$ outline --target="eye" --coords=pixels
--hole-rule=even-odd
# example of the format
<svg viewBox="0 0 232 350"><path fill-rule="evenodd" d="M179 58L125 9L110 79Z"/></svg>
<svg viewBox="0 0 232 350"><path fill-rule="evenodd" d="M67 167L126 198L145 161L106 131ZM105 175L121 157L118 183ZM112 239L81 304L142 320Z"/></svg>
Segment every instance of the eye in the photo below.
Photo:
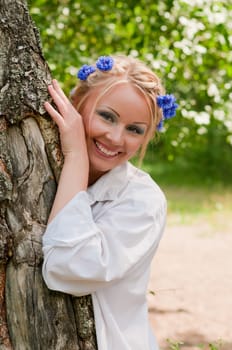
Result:
<svg viewBox="0 0 232 350"><path fill-rule="evenodd" d="M145 131L143 128L136 125L131 125L127 127L127 130L132 133L140 135L142 135L146 132Z"/></svg>
<svg viewBox="0 0 232 350"><path fill-rule="evenodd" d="M114 123L116 120L116 116L110 112L106 111L97 111L98 115L100 115L100 117L101 117L105 120L109 122Z"/></svg>

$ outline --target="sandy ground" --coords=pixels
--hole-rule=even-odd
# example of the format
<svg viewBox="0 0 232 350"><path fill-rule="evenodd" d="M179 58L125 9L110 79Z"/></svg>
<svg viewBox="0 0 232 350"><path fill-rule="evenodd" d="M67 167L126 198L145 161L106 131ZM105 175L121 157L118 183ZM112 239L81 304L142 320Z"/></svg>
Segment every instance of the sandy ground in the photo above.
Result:
<svg viewBox="0 0 232 350"><path fill-rule="evenodd" d="M149 294L148 298L150 319L158 341L162 350L170 349L167 342L167 337L173 341L183 341L182 350L194 350L199 349L199 344L204 344L204 349L209 349L208 344L222 340L222 350L232 350L232 224L226 226L227 230L221 231L203 221L189 225L168 225L153 263L149 290L155 291L155 295Z"/></svg>

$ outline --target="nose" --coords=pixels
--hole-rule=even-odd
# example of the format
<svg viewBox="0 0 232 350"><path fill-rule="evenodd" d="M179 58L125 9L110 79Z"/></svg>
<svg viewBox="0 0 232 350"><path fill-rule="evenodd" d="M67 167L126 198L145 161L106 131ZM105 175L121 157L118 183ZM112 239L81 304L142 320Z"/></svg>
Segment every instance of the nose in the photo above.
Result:
<svg viewBox="0 0 232 350"><path fill-rule="evenodd" d="M110 130L107 135L108 140L114 145L118 146L122 146L124 142L124 128L122 126L118 125L117 125Z"/></svg>

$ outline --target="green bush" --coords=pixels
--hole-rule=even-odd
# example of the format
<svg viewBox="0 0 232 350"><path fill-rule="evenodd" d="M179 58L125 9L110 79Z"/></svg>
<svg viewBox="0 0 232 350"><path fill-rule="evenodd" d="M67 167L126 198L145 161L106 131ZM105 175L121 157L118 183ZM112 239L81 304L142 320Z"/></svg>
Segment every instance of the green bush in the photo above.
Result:
<svg viewBox="0 0 232 350"><path fill-rule="evenodd" d="M53 75L62 83L67 94L75 84L77 70L82 64L91 62L101 55L113 53L124 53L141 58L162 77L168 93L172 92L176 96L180 106L176 117L166 124L158 146L151 146L150 153L154 151L158 159L178 164L189 163L188 172L197 172L202 178L206 177L220 181L231 182L232 168L232 117L231 113L232 105L232 64L232 37L231 33L232 11L232 2L225 0L197 0L193 1L181 0L167 0L156 2L152 0L133 1L109 0L105 1L85 0L81 1L73 0L30 0L29 5L31 14L41 34L44 54L50 66Z"/></svg>

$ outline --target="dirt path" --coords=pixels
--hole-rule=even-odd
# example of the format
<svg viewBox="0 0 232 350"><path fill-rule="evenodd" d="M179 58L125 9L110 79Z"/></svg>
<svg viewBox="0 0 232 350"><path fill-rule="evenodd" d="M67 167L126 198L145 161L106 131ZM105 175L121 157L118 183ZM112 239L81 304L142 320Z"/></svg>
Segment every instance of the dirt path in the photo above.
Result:
<svg viewBox="0 0 232 350"><path fill-rule="evenodd" d="M156 256L153 262L150 287L156 294L148 296L150 316L153 328L162 350L170 349L166 340L168 338L175 341L181 341L185 344L180 349L187 350L194 350L199 349L198 344L208 344L221 339L223 343L222 350L232 350L232 227L225 232L213 228L202 222L189 226L173 226L168 225Z"/></svg>

